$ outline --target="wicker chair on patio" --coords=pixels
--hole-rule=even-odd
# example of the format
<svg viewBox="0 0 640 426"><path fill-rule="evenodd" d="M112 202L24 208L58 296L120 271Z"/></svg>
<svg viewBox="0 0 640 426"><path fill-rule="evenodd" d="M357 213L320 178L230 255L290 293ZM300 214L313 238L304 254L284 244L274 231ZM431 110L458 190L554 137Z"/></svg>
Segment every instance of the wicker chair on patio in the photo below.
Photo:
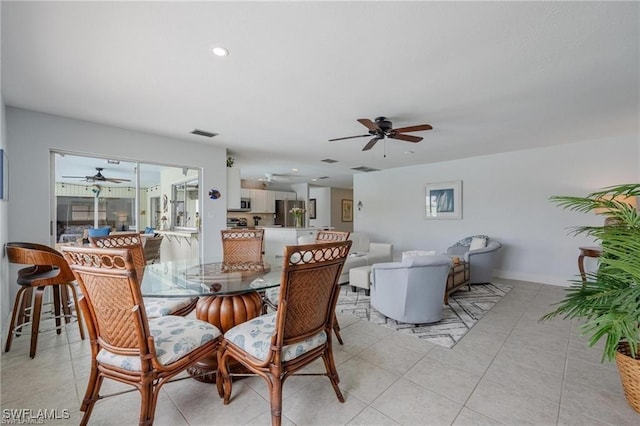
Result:
<svg viewBox="0 0 640 426"><path fill-rule="evenodd" d="M131 251L132 256L138 278L138 282L142 282L146 265L146 260L141 235L137 233L123 233L98 237L90 237L89 240L92 246L100 248L125 248ZM174 315L185 316L194 310L197 304L198 298L153 298L149 297L145 299L145 305L147 317L151 318L168 315Z"/></svg>
<svg viewBox="0 0 640 426"><path fill-rule="evenodd" d="M323 359L326 372L312 375L324 375L329 378L339 401L345 402L338 385L339 379L332 352L332 330L335 317L335 308L339 293L338 280L352 241L285 247L280 300L277 312L263 315L236 326L226 332L218 356L218 370L216 380L218 391L225 404L229 404L232 390L232 378L228 366L229 358L233 358L253 373L265 379L269 389L272 425L280 425L282 412L282 388L285 380L299 370L319 358Z"/></svg>
<svg viewBox="0 0 640 426"><path fill-rule="evenodd" d="M63 252L80 286L83 295L80 305L91 339L91 368L88 385L80 409L84 414L80 424L87 425L96 402L106 396L100 395L101 384L105 378L134 386L141 394L139 425L152 425L159 391L165 383L217 349L221 339L221 331L207 322L178 316L167 316L151 319L147 318L131 251L126 249L107 249L80 247L63 247Z"/></svg>

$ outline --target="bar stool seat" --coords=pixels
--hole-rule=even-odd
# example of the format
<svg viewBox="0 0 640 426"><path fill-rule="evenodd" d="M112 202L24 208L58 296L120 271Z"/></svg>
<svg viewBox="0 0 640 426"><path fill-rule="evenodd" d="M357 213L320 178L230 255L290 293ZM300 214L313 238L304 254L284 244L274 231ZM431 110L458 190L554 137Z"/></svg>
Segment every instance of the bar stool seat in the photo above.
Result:
<svg viewBox="0 0 640 426"><path fill-rule="evenodd" d="M74 284L75 278L66 261L59 252L47 246L35 243L11 242L5 245L9 263L33 265L18 271L17 283L21 286L15 300L5 348L5 353L11 349L13 338L21 335L23 327L31 324L30 358L35 357L42 313L42 307L45 290L50 287L53 291L53 317L55 321L57 334L61 334L62 326L70 324L73 317L67 291L71 291L81 338L84 339L84 331L81 317L79 313L77 293Z"/></svg>

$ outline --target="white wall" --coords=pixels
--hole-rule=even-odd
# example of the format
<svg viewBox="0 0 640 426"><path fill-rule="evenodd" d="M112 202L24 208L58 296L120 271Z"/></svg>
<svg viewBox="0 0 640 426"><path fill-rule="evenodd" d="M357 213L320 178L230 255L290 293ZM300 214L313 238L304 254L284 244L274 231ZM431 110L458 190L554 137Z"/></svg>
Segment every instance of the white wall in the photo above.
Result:
<svg viewBox="0 0 640 426"><path fill-rule="evenodd" d="M8 209L8 241L27 241L46 244L50 244L51 179L50 150L68 151L84 155L117 157L126 160L139 160L149 163L159 163L182 167L188 166L202 169L203 184L202 219L202 236L213 235L226 226L226 206L224 200L211 200L205 196L210 188L226 188L226 150L201 143L169 138L14 108L8 107L6 111L7 145L10 160L9 191L11 198ZM201 253L208 257L220 256L222 247L218 238L201 238ZM16 294L11 285L11 293Z"/></svg>
<svg viewBox="0 0 640 426"><path fill-rule="evenodd" d="M354 232L355 214L354 212L354 222L342 222L342 200L353 200L354 191L350 189L332 188L331 193L331 223L336 231L350 232ZM354 201L354 211L355 209L355 203ZM354 186L355 184L355 178L354 180Z"/></svg>
<svg viewBox="0 0 640 426"><path fill-rule="evenodd" d="M578 274L577 267L578 245L595 245L592 240L568 235L570 226L583 225L600 225L603 220L595 215L564 211L547 200L552 195L584 195L605 186L639 181L639 149L637 137L631 137L589 141L544 148L520 151L446 162L407 167L378 172L355 174L354 179L354 231L369 233L372 241L393 243L396 258L402 250L425 249L441 252L461 238L477 234L485 234L502 242L504 247L500 252L497 276L558 285L565 285ZM424 220L425 183L462 180L463 220ZM359 212L355 206L360 199L364 208Z"/></svg>
<svg viewBox="0 0 640 426"><path fill-rule="evenodd" d="M9 241L8 236L8 201L0 200L0 246L1 250L0 261L0 320L5 324L6 313L10 312L12 304L10 295L9 270L6 254L4 248L5 244ZM0 148L7 149L5 104L3 99L0 95ZM1 330L4 336L4 329Z"/></svg>
<svg viewBox="0 0 640 426"><path fill-rule="evenodd" d="M316 199L316 219L310 219L308 224L312 227L327 227L331 226L331 188L327 187L309 187L309 199Z"/></svg>

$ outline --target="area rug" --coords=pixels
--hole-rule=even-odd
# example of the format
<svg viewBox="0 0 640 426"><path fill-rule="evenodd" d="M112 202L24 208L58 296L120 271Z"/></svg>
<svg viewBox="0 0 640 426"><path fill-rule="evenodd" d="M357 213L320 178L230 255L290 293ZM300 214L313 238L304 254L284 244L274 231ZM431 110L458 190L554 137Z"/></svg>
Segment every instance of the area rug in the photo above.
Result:
<svg viewBox="0 0 640 426"><path fill-rule="evenodd" d="M437 323L427 324L411 324L401 323L386 317L370 306L370 297L365 295L363 289L353 293L349 284L342 286L336 309L337 313L354 315L361 319L365 319L375 324L393 329L448 348L453 347L477 322L488 311L505 295L511 290L512 286L501 283L473 284L470 291L465 287L449 295L449 305L444 305L443 319Z"/></svg>

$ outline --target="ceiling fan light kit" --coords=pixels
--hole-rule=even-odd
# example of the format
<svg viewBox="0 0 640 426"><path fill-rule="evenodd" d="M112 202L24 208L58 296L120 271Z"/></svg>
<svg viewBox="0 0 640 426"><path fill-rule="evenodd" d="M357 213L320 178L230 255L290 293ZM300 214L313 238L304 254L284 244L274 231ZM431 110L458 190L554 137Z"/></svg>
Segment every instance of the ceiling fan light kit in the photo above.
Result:
<svg viewBox="0 0 640 426"><path fill-rule="evenodd" d="M370 150L380 140L387 138L392 139L396 139L414 143L419 142L424 138L405 134L403 133L431 130L432 126L428 124L417 125L394 129L392 122L385 117L381 116L375 119L375 122L365 118L356 120L363 125L369 130L368 134L331 139L328 141L335 141L356 138L374 136L364 147L363 151Z"/></svg>

